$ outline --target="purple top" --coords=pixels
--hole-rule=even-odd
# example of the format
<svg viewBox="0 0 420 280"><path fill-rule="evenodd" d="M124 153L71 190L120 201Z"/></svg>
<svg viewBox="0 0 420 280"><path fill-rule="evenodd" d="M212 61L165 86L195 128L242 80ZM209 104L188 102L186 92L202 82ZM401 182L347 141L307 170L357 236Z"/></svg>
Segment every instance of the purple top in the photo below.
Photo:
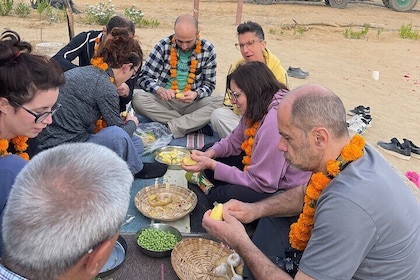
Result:
<svg viewBox="0 0 420 280"><path fill-rule="evenodd" d="M242 171L237 168L218 162L214 171L214 175L215 179L234 184L242 185L261 193L273 193L281 189L288 189L302 185L306 185L310 178L311 172L307 172L301 171L290 166L286 161L282 152L277 148L281 137L278 132L277 119L277 108L281 99L289 92L281 90L275 94L271 103L267 114L262 120L256 132L251 158L251 162L246 171ZM229 135L213 145L211 149L215 150L215 158L226 157L232 155L239 155L241 152L241 145L246 138L244 131L246 130L245 118L242 118L236 128Z"/></svg>

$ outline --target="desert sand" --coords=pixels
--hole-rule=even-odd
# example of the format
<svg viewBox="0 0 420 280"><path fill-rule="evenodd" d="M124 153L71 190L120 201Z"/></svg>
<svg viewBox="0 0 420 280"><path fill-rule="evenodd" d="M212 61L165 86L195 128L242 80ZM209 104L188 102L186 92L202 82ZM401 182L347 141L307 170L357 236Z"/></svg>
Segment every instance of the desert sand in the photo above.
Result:
<svg viewBox="0 0 420 280"><path fill-rule="evenodd" d="M310 74L306 79L289 78L291 88L308 83L319 83L331 89L340 96L348 110L360 105L371 106L372 125L363 135L367 142L375 146L378 140L387 141L396 136L401 142L403 138L411 139L415 144L420 145L420 49L419 40L401 39L398 32L402 25L412 24L414 30L420 31L420 4L410 13L399 13L384 7L381 0L352 2L344 9L335 9L327 6L322 2L283 2L270 5L259 5L245 1L240 21L252 20L261 24L266 32L267 47L279 57L285 70L290 66L299 67ZM198 17L201 36L213 42L216 48L218 57L218 68L216 94L223 94L225 86L225 78L230 64L240 57L240 52L235 48L236 36L236 17L237 1L207 0L200 1ZM158 20L161 24L156 28L137 28L136 32L142 45L143 51L147 54L157 41L173 32L173 23L177 16L184 13L193 14L193 0L131 0L119 1L113 0L116 10L121 13L125 8L133 4L144 13L144 18ZM36 44L44 42L63 44L68 42L67 22L50 24L45 20L41 20L34 9L28 18L22 19L15 16L0 17L0 30L10 28L19 32L24 39ZM409 170L420 173L420 160L413 158L405 161L381 152L388 161L402 174ZM74 17L76 34L82 31L93 29L98 30L103 26L82 24L83 13ZM371 26L366 37L361 39L349 39L344 36L346 29L357 32L362 30L365 23ZM106 1L92 0L82 1L74 0L77 7L83 11L86 3L93 4ZM379 71L380 75L379 80L372 80L372 71ZM56 50L37 49L52 54ZM412 189L417 194L418 190L411 184Z"/></svg>

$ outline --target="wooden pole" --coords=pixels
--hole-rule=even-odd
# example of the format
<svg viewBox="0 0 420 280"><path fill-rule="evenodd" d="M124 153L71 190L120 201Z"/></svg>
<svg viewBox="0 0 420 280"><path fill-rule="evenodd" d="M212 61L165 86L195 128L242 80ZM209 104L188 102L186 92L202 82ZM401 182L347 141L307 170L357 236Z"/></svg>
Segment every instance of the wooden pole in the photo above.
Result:
<svg viewBox="0 0 420 280"><path fill-rule="evenodd" d="M241 19L243 7L243 0L238 0L237 7L236 20L235 24L238 25L241 23Z"/></svg>
<svg viewBox="0 0 420 280"><path fill-rule="evenodd" d="M194 2L193 15L196 20L198 20L199 8L199 0L194 0Z"/></svg>
<svg viewBox="0 0 420 280"><path fill-rule="evenodd" d="M72 9L70 5L69 4L68 0L63 0L63 3L65 8L67 20L69 37L69 41L70 39L71 41L74 36L74 21Z"/></svg>

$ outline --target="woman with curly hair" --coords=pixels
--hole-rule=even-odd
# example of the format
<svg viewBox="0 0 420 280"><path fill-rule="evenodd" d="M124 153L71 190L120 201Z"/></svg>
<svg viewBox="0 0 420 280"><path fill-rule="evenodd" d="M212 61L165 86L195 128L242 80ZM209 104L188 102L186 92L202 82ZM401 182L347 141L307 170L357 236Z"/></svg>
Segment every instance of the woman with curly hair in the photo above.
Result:
<svg viewBox="0 0 420 280"><path fill-rule="evenodd" d="M38 142L37 151L44 150L67 142L90 142L103 145L111 149L126 161L135 178L153 178L162 176L167 171L167 166L159 163L143 163L141 157L144 147L140 138L133 135L138 125L138 118L132 114L124 115L120 114L118 93L117 88L128 79L135 76L141 66L143 58L143 53L138 41L124 28L114 28L111 32L112 37L99 47L97 55L91 61L91 65L74 68L65 72L66 82L60 91L58 101L64 106L54 117L54 123L41 133L37 138Z"/></svg>

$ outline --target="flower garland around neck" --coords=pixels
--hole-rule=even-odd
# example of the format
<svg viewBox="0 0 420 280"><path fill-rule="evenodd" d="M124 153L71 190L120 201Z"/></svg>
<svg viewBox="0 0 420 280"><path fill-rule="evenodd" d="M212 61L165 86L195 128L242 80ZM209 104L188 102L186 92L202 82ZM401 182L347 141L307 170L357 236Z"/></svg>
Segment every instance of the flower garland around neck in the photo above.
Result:
<svg viewBox="0 0 420 280"><path fill-rule="evenodd" d="M94 67L98 68L106 73L109 68L108 64L105 62L104 62L102 57L95 57L91 59L91 63ZM101 117L96 121L95 126L94 133L96 133L100 131L102 129L107 126L106 122L103 119L103 117ZM110 76L110 82L113 83L115 82L115 78L112 76ZM99 40L99 38L96 38L95 41L96 43L96 40Z"/></svg>
<svg viewBox="0 0 420 280"><path fill-rule="evenodd" d="M292 247L297 250L304 250L309 242L314 223L314 217L316 209L316 204L319 197L322 192L335 177L351 162L358 159L363 156L363 150L365 145L365 141L361 136L357 134L350 141L350 143L343 148L339 157L335 160L329 160L326 165L327 175L322 172L313 173L305 192L304 203L303 210L298 219L298 221L292 224L289 234L289 240Z"/></svg>
<svg viewBox="0 0 420 280"><path fill-rule="evenodd" d="M101 42L101 38L97 37L95 38L94 53L94 57L96 57L98 53L99 47Z"/></svg>
<svg viewBox="0 0 420 280"><path fill-rule="evenodd" d="M28 146L27 142L28 138L29 137L20 136L18 136L11 139L10 142L14 145L14 149L17 155L21 157L26 160L29 160L29 156L25 151L27 150ZM8 151L9 145L9 141L5 139L0 139L0 157L8 155L12 154Z"/></svg>
<svg viewBox="0 0 420 280"><path fill-rule="evenodd" d="M246 124L248 126L244 131L246 138L241 145L241 148L245 153L247 155L243 156L242 164L243 162L244 166L244 171L246 171L248 167L251 163L251 159L254 142L254 139L258 128L260 124L260 121L256 122L251 126L248 125L250 125L250 121L251 120L247 119Z"/></svg>
<svg viewBox="0 0 420 280"><path fill-rule="evenodd" d="M178 87L178 81L176 80L177 74L177 70L178 56L176 48L175 49L176 42L175 35L170 42L172 43L170 55L170 60L169 62L171 67L170 72L170 76L172 79L171 85L171 89L178 91L180 91ZM186 92L186 91L190 91L196 75L195 74L197 69L198 61L197 59L193 59L192 58L188 76L187 83L183 91ZM197 57L197 55L201 53L202 45L202 44L199 38L199 35L197 35L196 46L194 52L195 50L195 57Z"/></svg>

